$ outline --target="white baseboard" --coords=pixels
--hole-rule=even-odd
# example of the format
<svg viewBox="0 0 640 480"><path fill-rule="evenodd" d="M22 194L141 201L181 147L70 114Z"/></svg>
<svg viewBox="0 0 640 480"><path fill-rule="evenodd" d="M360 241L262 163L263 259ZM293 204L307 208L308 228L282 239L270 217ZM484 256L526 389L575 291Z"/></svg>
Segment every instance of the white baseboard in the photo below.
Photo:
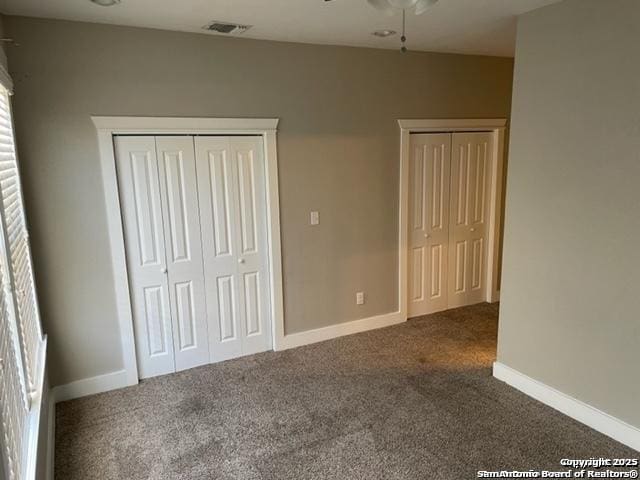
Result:
<svg viewBox="0 0 640 480"><path fill-rule="evenodd" d="M56 403L94 394L100 393L125 387L130 385L127 376L126 370L121 370L106 374L80 380L63 385L57 386L52 389L52 394L53 398Z"/></svg>
<svg viewBox="0 0 640 480"><path fill-rule="evenodd" d="M283 350L297 347L319 342L335 338L389 326L400 323L405 322L406 318L403 317L400 312L395 312L361 319L302 332L285 335L279 343L277 350Z"/></svg>
<svg viewBox="0 0 640 480"><path fill-rule="evenodd" d="M399 311L387 314L365 318L321 328L292 334L284 336L277 346L276 350L283 350L319 342L343 336L402 323L406 321ZM121 370L115 372L80 380L63 385L57 386L52 389L51 394L54 402L60 402L117 389L131 385L126 370Z"/></svg>
<svg viewBox="0 0 640 480"><path fill-rule="evenodd" d="M48 401L48 415L47 419L48 423L47 428L47 452L45 472L45 480L54 480L55 472L54 473L55 459L55 399L50 391Z"/></svg>
<svg viewBox="0 0 640 480"><path fill-rule="evenodd" d="M338 337L389 326L406 321L399 311L392 313L361 319L303 332L287 335L278 343L276 350L283 350L323 341ZM81 380L67 384L54 387L51 392L52 397L56 403L125 387L131 385L126 370L122 370Z"/></svg>
<svg viewBox="0 0 640 480"><path fill-rule="evenodd" d="M640 429L595 408L525 375L496 361L493 365L493 376L541 402L582 423L640 452Z"/></svg>

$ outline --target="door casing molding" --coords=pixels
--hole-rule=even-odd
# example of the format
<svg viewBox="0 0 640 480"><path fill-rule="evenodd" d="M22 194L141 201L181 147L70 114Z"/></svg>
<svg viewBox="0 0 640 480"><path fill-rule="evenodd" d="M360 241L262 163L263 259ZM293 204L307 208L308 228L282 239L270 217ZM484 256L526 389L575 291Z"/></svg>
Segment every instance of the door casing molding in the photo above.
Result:
<svg viewBox="0 0 640 480"><path fill-rule="evenodd" d="M113 276L126 385L138 384L138 373L129 282L126 261L125 246L113 137L118 134L141 135L223 135L244 134L263 136L264 146L267 207L267 231L270 283L270 309L272 320L272 341L274 350L282 349L284 334L284 315L278 174L277 143L277 126L280 119L248 118L165 117L91 116L97 131L99 152L107 215L108 232Z"/></svg>
<svg viewBox="0 0 640 480"><path fill-rule="evenodd" d="M408 231L410 147L410 134L415 133L445 133L484 131L493 133L494 146L491 165L490 188L490 205L488 231L487 267L485 283L488 287L485 293L486 301L492 303L499 300L498 278L502 207L503 174L505 145L506 119L405 119L398 121L400 129L400 179L399 202L399 265L398 274L399 296L398 303L402 318L407 318L408 312Z"/></svg>

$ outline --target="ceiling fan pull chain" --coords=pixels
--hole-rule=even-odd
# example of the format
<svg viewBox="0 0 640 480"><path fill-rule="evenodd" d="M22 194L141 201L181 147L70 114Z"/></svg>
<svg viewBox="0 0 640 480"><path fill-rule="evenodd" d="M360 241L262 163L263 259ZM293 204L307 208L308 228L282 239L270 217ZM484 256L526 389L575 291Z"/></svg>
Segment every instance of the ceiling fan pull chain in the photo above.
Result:
<svg viewBox="0 0 640 480"><path fill-rule="evenodd" d="M401 49L400 49L403 53L407 51L407 49L405 45L406 39L405 32L406 20L405 16L406 10L402 8L402 24Z"/></svg>

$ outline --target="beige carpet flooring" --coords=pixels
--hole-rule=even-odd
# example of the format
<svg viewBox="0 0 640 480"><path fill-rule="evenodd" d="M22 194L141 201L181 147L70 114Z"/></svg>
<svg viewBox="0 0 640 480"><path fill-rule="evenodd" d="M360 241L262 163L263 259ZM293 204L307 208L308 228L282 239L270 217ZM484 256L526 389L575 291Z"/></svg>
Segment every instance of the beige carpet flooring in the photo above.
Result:
<svg viewBox="0 0 640 480"><path fill-rule="evenodd" d="M415 319L407 323L282 352L260 354L144 381L138 386L58 404L56 427L56 480L109 480L242 479L279 480L472 479L480 469L561 469L558 463L562 458L617 457L637 458L638 454L492 378L490 369L496 351L497 306L482 304Z"/></svg>

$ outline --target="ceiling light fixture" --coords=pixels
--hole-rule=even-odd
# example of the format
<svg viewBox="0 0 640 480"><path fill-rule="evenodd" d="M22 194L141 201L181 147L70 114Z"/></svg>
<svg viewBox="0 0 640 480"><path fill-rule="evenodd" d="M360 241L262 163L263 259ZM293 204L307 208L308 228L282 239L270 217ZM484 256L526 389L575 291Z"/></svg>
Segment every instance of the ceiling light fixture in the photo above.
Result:
<svg viewBox="0 0 640 480"><path fill-rule="evenodd" d="M389 15L393 15L398 9L403 10L407 10L414 9L414 13L417 15L424 13L427 9L435 4L439 0L367 0L369 4Z"/></svg>
<svg viewBox="0 0 640 480"><path fill-rule="evenodd" d="M379 10L388 15L394 15L398 10L402 10L402 25L401 48L402 53L408 51L405 45L406 39L405 31L406 23L406 14L407 10L413 10L414 15L419 15L423 13L438 2L438 0L367 0L367 3ZM377 36L389 36L387 35L379 35L377 32L372 33ZM323 0L329 2L333 0Z"/></svg>
<svg viewBox="0 0 640 480"><path fill-rule="evenodd" d="M379 30L372 32L372 35L383 38L391 36L396 34L397 32L393 30L387 29L383 29L385 30Z"/></svg>
<svg viewBox="0 0 640 480"><path fill-rule="evenodd" d="M90 0L91 2L96 4L100 6L106 7L115 5L121 3L121 0Z"/></svg>
<svg viewBox="0 0 640 480"><path fill-rule="evenodd" d="M419 15L425 12L430 7L437 3L439 0L367 0L369 4L388 15L393 15L398 10L402 10L402 25L401 48L402 53L407 51L405 44L406 40L405 30L406 32L406 12L413 10L414 15Z"/></svg>

